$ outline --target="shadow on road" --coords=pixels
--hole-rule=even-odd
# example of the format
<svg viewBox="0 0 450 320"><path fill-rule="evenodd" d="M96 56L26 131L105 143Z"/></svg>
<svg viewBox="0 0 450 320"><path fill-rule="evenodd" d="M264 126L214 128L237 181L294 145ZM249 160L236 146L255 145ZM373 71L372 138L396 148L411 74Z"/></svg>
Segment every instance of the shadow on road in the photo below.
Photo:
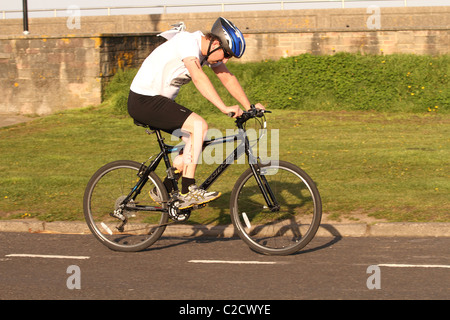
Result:
<svg viewBox="0 0 450 320"><path fill-rule="evenodd" d="M143 251L151 251L167 249L167 248L181 246L191 243L198 243L225 242L240 240L238 236L226 237L220 233L216 236L207 236L198 232L190 236L183 237L171 236L162 236L153 246L146 249ZM330 225L323 225L321 227L327 230L331 236L327 237L315 237L305 248L294 254L297 255L311 253L331 246L342 240L342 236L337 229Z"/></svg>

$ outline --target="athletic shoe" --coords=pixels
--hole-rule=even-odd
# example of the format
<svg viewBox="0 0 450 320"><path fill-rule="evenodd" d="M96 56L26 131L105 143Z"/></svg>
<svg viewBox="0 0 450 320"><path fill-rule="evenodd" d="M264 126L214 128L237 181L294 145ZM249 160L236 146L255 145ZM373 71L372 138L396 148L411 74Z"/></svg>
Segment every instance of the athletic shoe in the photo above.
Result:
<svg viewBox="0 0 450 320"><path fill-rule="evenodd" d="M190 185L188 194L180 194L178 198L180 202L179 209L186 209L192 207L196 205L204 204L214 200L221 196L221 192L211 192L201 189L195 185Z"/></svg>

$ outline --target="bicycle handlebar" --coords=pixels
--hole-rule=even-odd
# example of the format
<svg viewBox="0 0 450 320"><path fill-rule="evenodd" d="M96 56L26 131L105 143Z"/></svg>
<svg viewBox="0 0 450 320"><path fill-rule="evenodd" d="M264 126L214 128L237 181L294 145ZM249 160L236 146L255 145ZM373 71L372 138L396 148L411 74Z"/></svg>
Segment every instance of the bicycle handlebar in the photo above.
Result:
<svg viewBox="0 0 450 320"><path fill-rule="evenodd" d="M251 109L247 111L244 111L242 115L235 120L238 121L241 123L243 123L252 118L259 117L263 117L264 115L264 113L271 113L271 111L266 110L262 109L258 109L254 106L256 105L251 105ZM234 117L235 113L233 112L231 112L227 114L230 117Z"/></svg>

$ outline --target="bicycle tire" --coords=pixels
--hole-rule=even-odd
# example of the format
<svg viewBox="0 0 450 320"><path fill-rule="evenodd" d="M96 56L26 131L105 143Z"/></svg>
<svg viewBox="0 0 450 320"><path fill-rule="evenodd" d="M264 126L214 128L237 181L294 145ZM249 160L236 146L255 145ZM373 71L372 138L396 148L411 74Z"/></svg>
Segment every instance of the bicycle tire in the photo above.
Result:
<svg viewBox="0 0 450 320"><path fill-rule="evenodd" d="M100 168L92 177L86 187L83 200L83 206L85 219L93 235L103 244L113 250L127 252L140 251L149 247L160 238L165 229L165 225L157 226L168 222L168 214L164 212L156 212L124 210L123 214L127 216L127 223L121 233L117 228L121 223L120 219L110 216L131 191L139 180L138 174L141 164L130 160L121 160L109 163ZM168 201L168 193L160 179L155 173L151 171L149 178L142 191L130 205L136 205L159 206L147 193L155 187L161 197L163 205Z"/></svg>
<svg viewBox="0 0 450 320"><path fill-rule="evenodd" d="M286 161L279 161L266 164L260 166L257 174L265 177L280 206L279 210L272 212L267 206L262 193L250 168L241 175L236 182L231 194L230 203L231 218L239 237L253 250L260 253L270 255L289 255L297 252L308 244L314 237L319 227L322 213L322 205L319 192L315 184L305 171Z"/></svg>

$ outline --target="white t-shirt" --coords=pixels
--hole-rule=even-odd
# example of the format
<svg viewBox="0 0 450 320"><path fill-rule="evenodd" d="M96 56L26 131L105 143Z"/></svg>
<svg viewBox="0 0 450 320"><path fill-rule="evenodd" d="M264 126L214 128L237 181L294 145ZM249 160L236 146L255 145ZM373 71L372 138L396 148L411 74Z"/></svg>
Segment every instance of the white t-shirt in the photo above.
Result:
<svg viewBox="0 0 450 320"><path fill-rule="evenodd" d="M197 57L201 62L204 57L201 53L201 40L203 33L199 31L192 33L182 31L172 38L158 47L146 58L134 79L130 88L134 93L150 96L161 95L174 100L178 94L181 86L190 82L191 78L189 73L182 60L188 57Z"/></svg>

